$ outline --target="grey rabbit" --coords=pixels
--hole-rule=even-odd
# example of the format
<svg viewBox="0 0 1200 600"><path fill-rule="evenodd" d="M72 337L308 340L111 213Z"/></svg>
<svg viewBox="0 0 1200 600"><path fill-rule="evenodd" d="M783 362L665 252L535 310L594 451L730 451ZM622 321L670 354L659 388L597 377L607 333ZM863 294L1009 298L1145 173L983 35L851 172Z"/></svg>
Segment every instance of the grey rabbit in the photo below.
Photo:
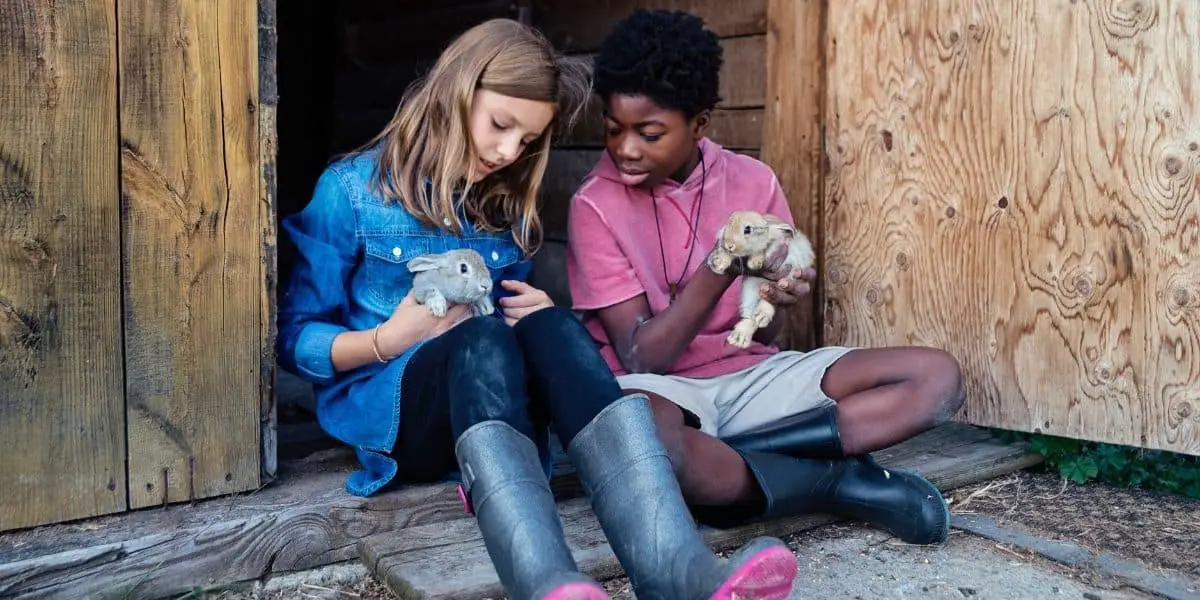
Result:
<svg viewBox="0 0 1200 600"><path fill-rule="evenodd" d="M413 286L414 297L417 302L427 306L431 313L438 317L445 316L450 304L469 304L476 315L489 315L495 311L490 297L493 287L491 274L482 256L470 248L461 248L442 253L416 257L409 261L408 270L414 273Z"/></svg>

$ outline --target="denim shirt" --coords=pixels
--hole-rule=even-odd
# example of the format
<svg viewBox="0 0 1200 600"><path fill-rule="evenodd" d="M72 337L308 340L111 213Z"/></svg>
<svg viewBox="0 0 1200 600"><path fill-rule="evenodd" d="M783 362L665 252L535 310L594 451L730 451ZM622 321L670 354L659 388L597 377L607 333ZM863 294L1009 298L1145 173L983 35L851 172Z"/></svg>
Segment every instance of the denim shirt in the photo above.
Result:
<svg viewBox="0 0 1200 600"><path fill-rule="evenodd" d="M280 227L296 247L296 261L280 302L277 352L281 366L313 384L319 423L327 433L355 448L361 467L345 482L348 493L366 497L391 482L397 471L397 460L421 460L416 457L391 457L400 423L404 366L423 343L418 343L385 364L374 362L343 373L336 373L331 358L332 341L340 333L353 330L367 330L386 320L410 290L413 276L406 265L414 257L468 247L480 252L494 276L493 301L510 294L497 283L502 279L525 280L531 267L509 232L491 233L474 230L465 219L461 235L423 225L398 203L389 202L369 185L376 165L375 154L370 152L341 159L326 168L318 179L312 199L302 211L284 219ZM552 460L545 440L537 440L548 476Z"/></svg>

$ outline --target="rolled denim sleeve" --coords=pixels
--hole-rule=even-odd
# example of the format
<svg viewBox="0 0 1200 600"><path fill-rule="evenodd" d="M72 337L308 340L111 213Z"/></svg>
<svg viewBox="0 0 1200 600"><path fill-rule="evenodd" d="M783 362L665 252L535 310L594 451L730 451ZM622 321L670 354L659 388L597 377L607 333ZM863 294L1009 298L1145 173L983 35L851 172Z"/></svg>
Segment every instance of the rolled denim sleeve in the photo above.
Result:
<svg viewBox="0 0 1200 600"><path fill-rule="evenodd" d="M277 351L281 365L301 377L315 383L329 383L336 377L331 355L334 337L348 329L342 322L348 312L350 279L359 250L355 232L356 220L346 186L337 172L327 168L318 179L311 202L300 212L285 219L280 225L295 248L296 259L279 306L279 324Z"/></svg>

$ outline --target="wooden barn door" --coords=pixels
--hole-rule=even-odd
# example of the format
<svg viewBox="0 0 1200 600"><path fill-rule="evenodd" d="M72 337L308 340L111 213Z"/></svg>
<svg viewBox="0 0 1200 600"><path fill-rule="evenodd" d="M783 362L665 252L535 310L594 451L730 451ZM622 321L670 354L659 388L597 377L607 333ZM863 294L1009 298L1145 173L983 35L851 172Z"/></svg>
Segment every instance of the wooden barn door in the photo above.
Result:
<svg viewBox="0 0 1200 600"><path fill-rule="evenodd" d="M827 3L825 157L829 164L825 200L825 343L876 346L923 343L948 349L963 360L970 385L964 420L973 423L1200 455L1200 58L1200 4L1192 0L1147 0L1140 2L1078 2L1063 0L868 0Z"/></svg>
<svg viewBox="0 0 1200 600"><path fill-rule="evenodd" d="M0 530L119 511L126 507L125 447L121 323L121 248L119 201L115 0L76 0L55 5L41 0L9 0L0 5L0 132L0 441Z"/></svg>
<svg viewBox="0 0 1200 600"><path fill-rule="evenodd" d="M121 208L124 249L124 284L129 503L133 509L257 488L260 476L259 395L263 353L261 334L264 311L264 205L260 192L256 2L244 0L116 0L119 38Z"/></svg>
<svg viewBox="0 0 1200 600"><path fill-rule="evenodd" d="M257 17L256 3L239 0L11 0L0 5L0 124L0 336L0 531L254 489L260 485L264 442L260 434L260 410L271 372L270 340L273 218L261 170Z"/></svg>

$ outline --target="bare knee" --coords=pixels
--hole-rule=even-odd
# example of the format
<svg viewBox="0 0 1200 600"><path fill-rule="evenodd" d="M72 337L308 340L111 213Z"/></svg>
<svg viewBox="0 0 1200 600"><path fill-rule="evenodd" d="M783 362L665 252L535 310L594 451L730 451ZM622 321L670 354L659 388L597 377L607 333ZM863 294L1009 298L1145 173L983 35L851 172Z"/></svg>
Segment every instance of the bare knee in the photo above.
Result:
<svg viewBox="0 0 1200 600"><path fill-rule="evenodd" d="M931 349L923 362L923 394L932 404L932 418L935 425L949 422L961 410L966 398L965 378L959 361L952 355L944 351Z"/></svg>
<svg viewBox="0 0 1200 600"><path fill-rule="evenodd" d="M658 435L668 453L674 470L677 474L681 472L685 453L686 440L684 431L687 427L685 423L682 410L674 403L660 395L642 390L631 389L623 391L627 393L643 393L649 398Z"/></svg>

